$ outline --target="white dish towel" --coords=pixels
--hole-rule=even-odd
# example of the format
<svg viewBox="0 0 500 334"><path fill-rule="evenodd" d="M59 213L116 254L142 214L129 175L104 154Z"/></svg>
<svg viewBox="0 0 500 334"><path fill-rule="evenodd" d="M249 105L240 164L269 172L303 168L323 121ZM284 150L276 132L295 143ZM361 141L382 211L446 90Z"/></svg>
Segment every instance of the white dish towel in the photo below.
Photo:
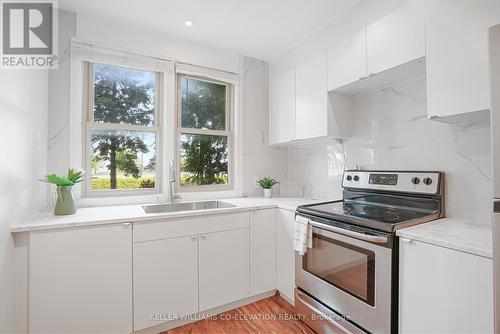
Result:
<svg viewBox="0 0 500 334"><path fill-rule="evenodd" d="M312 226L307 218L297 215L295 219L295 227L294 244L294 248L300 255L304 255L306 253L307 249L312 247Z"/></svg>

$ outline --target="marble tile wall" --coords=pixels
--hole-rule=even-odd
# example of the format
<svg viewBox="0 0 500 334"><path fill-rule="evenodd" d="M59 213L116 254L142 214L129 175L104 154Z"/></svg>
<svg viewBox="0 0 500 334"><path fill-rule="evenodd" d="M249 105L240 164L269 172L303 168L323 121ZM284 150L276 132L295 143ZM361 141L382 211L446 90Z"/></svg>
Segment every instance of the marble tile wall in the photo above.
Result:
<svg viewBox="0 0 500 334"><path fill-rule="evenodd" d="M244 92L243 97L243 152L243 195L248 196L262 196L262 189L254 187L254 178L268 176L284 181L281 187L289 187L290 183L286 183L287 164L287 159L288 153L286 148L277 148L268 146L268 121L269 67L267 62L247 57L243 57L243 88ZM273 189L276 195L280 190L279 186ZM293 195L293 191L287 190L286 194Z"/></svg>
<svg viewBox="0 0 500 334"><path fill-rule="evenodd" d="M343 168L384 169L415 170L440 170L446 173L446 212L449 217L457 217L469 219L474 222L490 222L492 196L492 178L490 146L490 125L482 124L463 126L453 126L426 118L426 94L425 77L398 84L391 87L353 98L353 111L354 125L352 135L343 144L335 141L308 146L289 148L288 157L288 177L303 185L305 196L326 199L336 199L341 197L341 179Z"/></svg>

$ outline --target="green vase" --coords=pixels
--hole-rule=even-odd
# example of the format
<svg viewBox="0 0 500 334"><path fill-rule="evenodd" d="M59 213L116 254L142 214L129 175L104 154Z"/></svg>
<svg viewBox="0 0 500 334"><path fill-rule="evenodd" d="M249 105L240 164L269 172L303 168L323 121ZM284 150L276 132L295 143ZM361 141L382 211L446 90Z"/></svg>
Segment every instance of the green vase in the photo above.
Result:
<svg viewBox="0 0 500 334"><path fill-rule="evenodd" d="M76 207L72 191L72 186L57 186L56 190L57 196L57 200L54 211L54 215L68 215L76 213Z"/></svg>

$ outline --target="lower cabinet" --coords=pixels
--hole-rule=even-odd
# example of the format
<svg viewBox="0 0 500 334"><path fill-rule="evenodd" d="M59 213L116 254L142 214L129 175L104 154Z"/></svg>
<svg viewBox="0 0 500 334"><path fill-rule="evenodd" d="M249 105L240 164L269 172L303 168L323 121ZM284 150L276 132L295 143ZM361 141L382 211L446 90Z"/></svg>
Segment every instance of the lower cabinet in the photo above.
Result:
<svg viewBox="0 0 500 334"><path fill-rule="evenodd" d="M246 298L250 296L250 245L249 212L199 217L183 218L161 222L139 223L134 225L133 261L134 283L134 330L140 330Z"/></svg>
<svg viewBox="0 0 500 334"><path fill-rule="evenodd" d="M493 266L491 259L408 239L400 238L399 325L400 333L493 333Z"/></svg>
<svg viewBox="0 0 500 334"><path fill-rule="evenodd" d="M34 333L131 333L132 326L132 224L116 224L107 226L76 228L52 231L31 232L29 244L29 332Z"/></svg>
<svg viewBox="0 0 500 334"><path fill-rule="evenodd" d="M294 226L295 212L283 209L278 209L277 230L277 288L281 295L294 305L295 268L294 234Z"/></svg>
<svg viewBox="0 0 500 334"><path fill-rule="evenodd" d="M199 310L202 311L245 298L249 296L249 229L238 229L236 230L205 234L199 235Z"/></svg>
<svg viewBox="0 0 500 334"><path fill-rule="evenodd" d="M150 327L182 315L198 313L198 237L195 235L176 238L135 243L133 248L134 252L134 330Z"/></svg>
<svg viewBox="0 0 500 334"><path fill-rule="evenodd" d="M272 209L254 210L250 212L250 294L255 295L276 289L276 231L277 209Z"/></svg>
<svg viewBox="0 0 500 334"><path fill-rule="evenodd" d="M293 281L293 212L282 211L281 226L284 239L277 238L277 208L150 222L117 224L93 227L72 228L29 233L29 328L31 333L128 333L154 326L192 314L207 310L276 289L276 242L280 242L284 250L281 262L286 269L280 274L284 293L288 299L292 299Z"/></svg>

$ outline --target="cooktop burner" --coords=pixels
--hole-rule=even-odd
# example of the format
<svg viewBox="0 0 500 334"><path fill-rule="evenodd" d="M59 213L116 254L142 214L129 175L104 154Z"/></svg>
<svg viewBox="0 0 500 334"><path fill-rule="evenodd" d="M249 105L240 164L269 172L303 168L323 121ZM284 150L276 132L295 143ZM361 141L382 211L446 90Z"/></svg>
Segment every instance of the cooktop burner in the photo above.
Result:
<svg viewBox="0 0 500 334"><path fill-rule="evenodd" d="M392 232L397 229L400 225L406 225L406 223L418 223L431 220L436 218L434 214L427 212L422 212L407 210L399 208L393 208L374 205L368 205L343 201L332 202L302 206L298 208L298 212L329 219L337 220L345 222L349 222L367 227L371 227L375 229Z"/></svg>
<svg viewBox="0 0 500 334"><path fill-rule="evenodd" d="M433 220L443 216L442 206L443 202L443 196L441 191L442 173L434 172L358 171L346 171L343 182L343 200L300 206L296 209L299 213L314 217L371 228L379 231L393 232L397 229Z"/></svg>

